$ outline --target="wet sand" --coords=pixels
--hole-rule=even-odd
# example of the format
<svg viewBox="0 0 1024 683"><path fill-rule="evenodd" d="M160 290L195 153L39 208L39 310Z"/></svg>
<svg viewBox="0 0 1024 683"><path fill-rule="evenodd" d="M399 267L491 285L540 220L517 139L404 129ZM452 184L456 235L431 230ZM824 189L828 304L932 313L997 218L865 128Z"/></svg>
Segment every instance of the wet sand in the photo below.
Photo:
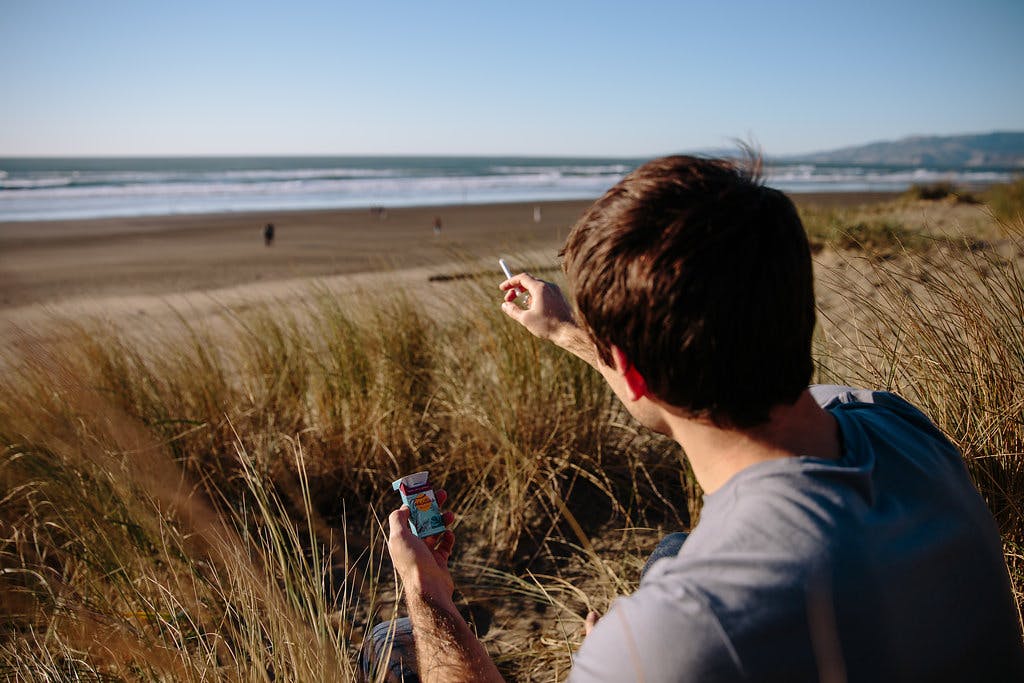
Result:
<svg viewBox="0 0 1024 683"><path fill-rule="evenodd" d="M476 259L495 260L498 255L554 254L589 201L472 205L392 209L383 217L365 209L292 212L272 212L0 223L0 315L40 304L58 304L79 301L92 310L106 297L157 296L251 286L255 284L377 272L397 273L413 267L426 277L457 275L458 264ZM796 196L798 202L826 206L870 204L892 196L884 193L831 193ZM262 230L267 222L276 224L274 245L264 246ZM440 236L433 233L435 216L443 221ZM540 206L541 221L534 222L534 207Z"/></svg>
<svg viewBox="0 0 1024 683"><path fill-rule="evenodd" d="M327 290L347 307L358 307L396 289L411 292L429 313L442 316L462 290L453 285L473 277L496 286L502 278L496 259L505 255L512 266L548 278L557 267L557 254L571 227L591 202L585 201L390 209L384 217L366 210L346 210L173 216L62 221L0 223L0 346L29 335L39 339L51 338L67 320L106 320L145 335L185 318L192 324L221 325L224 314L267 304L299 310L321 291ZM801 205L830 209L877 203L892 198L889 194L828 193L793 197ZM268 222L276 224L274 245L264 246L263 227ZM434 218L442 219L442 233L434 235ZM818 303L829 309L833 296ZM539 205L540 222L533 220Z"/></svg>
<svg viewBox="0 0 1024 683"><path fill-rule="evenodd" d="M19 223L0 223L0 308L7 309L76 299L128 295L164 295L186 291L200 291L264 282L369 272L394 271L456 261L475 256L515 253L560 242L587 202L543 204L540 223L534 223L533 205L464 206L389 210L385 219L366 210L183 216ZM276 226L273 246L264 247L263 226L270 221ZM435 215L443 220L440 236L432 231Z"/></svg>

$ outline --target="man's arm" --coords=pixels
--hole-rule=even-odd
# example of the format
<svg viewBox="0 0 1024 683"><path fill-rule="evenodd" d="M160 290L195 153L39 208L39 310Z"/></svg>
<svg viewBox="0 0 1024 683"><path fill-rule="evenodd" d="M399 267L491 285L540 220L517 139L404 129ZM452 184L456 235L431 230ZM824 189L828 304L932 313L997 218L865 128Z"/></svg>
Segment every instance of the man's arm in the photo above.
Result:
<svg viewBox="0 0 1024 683"><path fill-rule="evenodd" d="M540 280L523 272L501 283L500 287L505 293L505 301L502 306L503 311L537 337L550 341L580 358L598 370L602 369L594 344L586 333L578 326L568 303L557 286L552 283ZM530 306L525 309L519 308L513 301L516 297L517 289L526 290L530 296Z"/></svg>
<svg viewBox="0 0 1024 683"><path fill-rule="evenodd" d="M410 510L405 505L391 514L388 546L396 572L402 580L415 642L419 678L426 683L439 682L487 682L503 680L484 648L458 612L452 599L454 584L447 565L454 543L454 534L449 530L427 539L420 539L411 532L409 525Z"/></svg>
<svg viewBox="0 0 1024 683"><path fill-rule="evenodd" d="M470 683L503 680L483 646L458 612L451 598L439 600L429 592L410 591L407 586L406 600L415 639L418 671L421 680L425 682L441 681L457 683Z"/></svg>
<svg viewBox="0 0 1024 683"><path fill-rule="evenodd" d="M506 314L539 338L548 340L585 361L601 374L617 396L625 402L644 396L635 392L636 385L631 387L626 380L627 371L631 369L626 358L622 356L624 363L621 369L602 362L591 338L576 322L569 305L557 285L537 279L526 273L522 273L502 282L500 288L506 293L502 309ZM516 297L516 288L525 289L530 295L529 307L523 310L513 302ZM612 354L617 353L613 346Z"/></svg>

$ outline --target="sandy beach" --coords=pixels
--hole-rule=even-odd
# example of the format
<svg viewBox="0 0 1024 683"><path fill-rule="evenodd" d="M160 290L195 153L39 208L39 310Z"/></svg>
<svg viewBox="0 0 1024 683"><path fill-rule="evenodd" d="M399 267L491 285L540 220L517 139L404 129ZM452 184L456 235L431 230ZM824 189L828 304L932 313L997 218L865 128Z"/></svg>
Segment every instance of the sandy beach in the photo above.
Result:
<svg viewBox="0 0 1024 683"><path fill-rule="evenodd" d="M448 263L475 256L513 254L558 243L587 202L543 204L540 223L534 223L533 205L497 205L392 209L383 217L364 210L182 216L44 222L0 223L0 304L5 309L77 299L130 295L163 295L186 291L203 291L240 285L378 271L391 271ZM277 226L273 246L264 246L262 228L269 221ZM435 216L442 219L442 232L435 236L432 227Z"/></svg>
<svg viewBox="0 0 1024 683"><path fill-rule="evenodd" d="M543 276L556 267L557 253L570 229L591 201L562 201L389 209L384 215L366 209L247 213L0 223L0 342L6 342L26 331L42 332L56 320L95 318L131 323L132 329L147 330L183 315L195 322L217 316L228 308L236 310L267 303L299 306L319 285L352 302L372 300L374 295L393 287L412 289L427 308L439 308L450 298L451 284L472 276L501 278L495 259L505 255L513 266ZM894 198L890 193L836 193L793 195L801 207L829 210L848 207L867 207ZM262 228L271 221L277 229L273 245L265 247ZM441 219L441 234L433 232L435 218ZM840 302L820 301L827 309Z"/></svg>
<svg viewBox="0 0 1024 683"><path fill-rule="evenodd" d="M554 254L589 201L571 201L536 204L502 204L392 209L382 216L367 210L346 210L244 214L226 214L0 223L0 309L6 319L39 304L53 305L75 301L96 304L105 297L156 296L254 286L254 292L265 292L267 283L377 272L395 273L412 268L425 277L458 275L459 264L479 258L493 260L502 254L514 256L537 252ZM832 206L870 203L892 197L885 193L833 193L797 196L798 203ZM276 224L274 246L264 247L262 229L267 222ZM435 235L432 228L435 217L442 219L442 233ZM535 222L534 206L540 206L540 222Z"/></svg>

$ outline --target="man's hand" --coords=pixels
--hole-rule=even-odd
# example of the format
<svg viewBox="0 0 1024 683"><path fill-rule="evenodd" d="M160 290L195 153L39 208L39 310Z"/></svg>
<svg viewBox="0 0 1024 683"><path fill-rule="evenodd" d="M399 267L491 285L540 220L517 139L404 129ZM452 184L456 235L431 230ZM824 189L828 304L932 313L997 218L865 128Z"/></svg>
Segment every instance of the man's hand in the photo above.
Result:
<svg viewBox="0 0 1024 683"><path fill-rule="evenodd" d="M389 535L388 546L394 567L406 588L442 602L450 601L455 586L447 566L455 541L453 532L447 529L442 533L422 539L414 535L409 525L410 509L404 505L389 516ZM439 506L443 505L447 498L446 492L440 489L434 492ZM444 512L441 518L446 526L452 524L453 516L452 512Z"/></svg>
<svg viewBox="0 0 1024 683"><path fill-rule="evenodd" d="M518 322L537 337L556 342L567 328L577 328L570 306L559 289L555 284L538 279L526 273L520 273L498 285L505 294L502 308L505 313ZM512 303L522 289L530 295L529 308L523 309Z"/></svg>
<svg viewBox="0 0 1024 683"><path fill-rule="evenodd" d="M503 311L537 337L547 340L572 353L593 366L598 368L598 357L593 344L587 335L577 324L571 309L557 285L536 278L526 273L520 273L498 285L504 293ZM518 296L518 290L525 290L530 296L528 308L522 309L513 302Z"/></svg>
<svg viewBox="0 0 1024 683"><path fill-rule="evenodd" d="M413 630L419 679L425 683L485 683L503 680L484 648L455 607L452 597L454 584L447 565L455 540L453 532L447 529L440 534L420 540L409 528L410 510L404 505L389 516L389 534L388 547L396 572L402 580L406 593L406 601ZM448 496L441 489L434 491L439 505L443 505ZM453 514L447 511L441 516L446 526L452 522Z"/></svg>

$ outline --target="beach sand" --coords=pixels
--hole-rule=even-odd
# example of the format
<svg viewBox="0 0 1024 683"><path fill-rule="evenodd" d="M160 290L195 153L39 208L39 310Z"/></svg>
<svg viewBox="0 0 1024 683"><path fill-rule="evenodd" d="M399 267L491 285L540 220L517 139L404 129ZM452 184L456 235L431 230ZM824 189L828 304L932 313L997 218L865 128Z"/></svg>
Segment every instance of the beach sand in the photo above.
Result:
<svg viewBox="0 0 1024 683"><path fill-rule="evenodd" d="M403 284L436 289L456 279L492 274L496 284L501 279L496 262L499 255L509 256L512 267L542 272L555 266L557 252L571 227L590 201L557 202L408 208L389 209L385 218L368 210L341 210L249 213L0 223L0 316L5 328L30 327L53 317L151 315L187 308L192 311L286 300L309 290L313 281L337 291L360 292ZM888 193L831 193L793 196L798 204L822 207L859 206L893 198ZM270 221L277 227L273 246L263 243L263 226ZM434 217L442 219L441 234L433 233ZM541 220L535 223L535 207L539 206Z"/></svg>
<svg viewBox="0 0 1024 683"><path fill-rule="evenodd" d="M474 256L511 254L560 242L587 202L544 203L540 223L533 221L533 205L500 205L391 209L383 219L365 210L183 216L13 223L0 223L0 306L6 309L67 300L131 294L160 295L192 290L208 290L252 283L378 271L393 271L447 263ZM264 247L262 230L268 221L276 225L274 246ZM434 216L442 218L442 234L433 235Z"/></svg>

